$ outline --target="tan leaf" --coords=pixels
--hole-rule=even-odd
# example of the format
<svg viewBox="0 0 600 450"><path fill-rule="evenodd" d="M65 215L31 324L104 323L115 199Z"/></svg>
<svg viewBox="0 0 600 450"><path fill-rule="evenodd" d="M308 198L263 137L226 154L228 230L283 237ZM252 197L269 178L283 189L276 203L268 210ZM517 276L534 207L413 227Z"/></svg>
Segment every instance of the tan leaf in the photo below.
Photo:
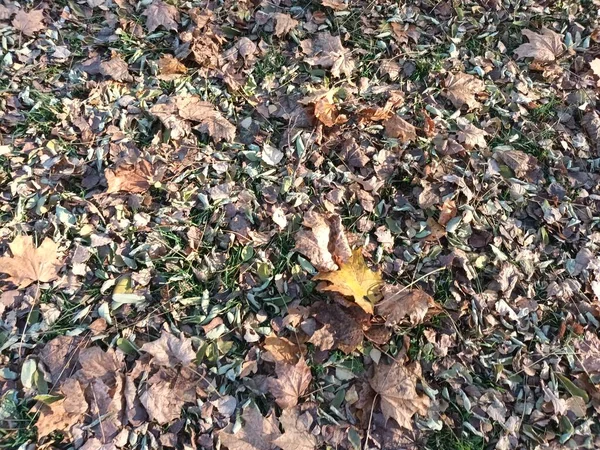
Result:
<svg viewBox="0 0 600 450"><path fill-rule="evenodd" d="M258 409L255 405L250 405L243 411L242 418L245 424L238 430L234 431L235 424L231 423L225 428L217 433L221 442L228 450L277 450L277 445L273 442L281 436L277 422L274 416L263 417Z"/></svg>
<svg viewBox="0 0 600 450"><path fill-rule="evenodd" d="M19 9L12 21L12 26L24 34L24 35L32 37L38 32L46 28L46 27L43 23L44 18L42 10L32 10L28 12Z"/></svg>
<svg viewBox="0 0 600 450"><path fill-rule="evenodd" d="M385 133L386 137L399 139L402 143L413 141L417 138L416 132L416 128L412 125L401 118L395 114L389 119L382 124L385 126Z"/></svg>
<svg viewBox="0 0 600 450"><path fill-rule="evenodd" d="M464 144L465 148L472 149L476 146L483 148L487 148L487 144L485 137L489 135L487 132L474 126L466 119L461 117L456 121L460 129L458 133L458 141Z"/></svg>
<svg viewBox="0 0 600 450"><path fill-rule="evenodd" d="M191 127L190 123L179 116L178 109L172 98L160 99L150 110L151 114L159 118L165 127L170 130L170 137L176 141L184 137L191 132Z"/></svg>
<svg viewBox="0 0 600 450"><path fill-rule="evenodd" d="M74 372L75 366L78 362L80 348L82 343L82 338L78 336L58 336L46 344L42 349L40 353L40 360L48 370L50 372L51 380L54 385L59 385L62 380L71 376Z"/></svg>
<svg viewBox="0 0 600 450"><path fill-rule="evenodd" d="M191 339L182 336L178 338L164 330L162 330L160 338L157 340L143 344L141 351L149 353L154 357L152 361L155 364L170 367L178 365L187 366L196 358L196 353L193 349L191 343Z"/></svg>
<svg viewBox="0 0 600 450"><path fill-rule="evenodd" d="M116 81L123 82L132 81L133 77L129 73L129 68L127 63L123 59L118 56L116 56L107 61L104 61L100 63L99 71L102 75L110 77Z"/></svg>
<svg viewBox="0 0 600 450"><path fill-rule="evenodd" d="M160 0L154 0L145 10L142 15L146 16L146 27L150 33L154 32L159 26L163 26L167 30L172 30L177 31L178 27L179 15L178 9L174 6L168 4Z"/></svg>
<svg viewBox="0 0 600 450"><path fill-rule="evenodd" d="M329 7L336 11L342 11L347 9L348 5L342 0L322 0L322 5L326 7Z"/></svg>
<svg viewBox="0 0 600 450"><path fill-rule="evenodd" d="M308 388L312 379L311 371L303 357L295 365L280 363L276 364L276 370L277 378L268 378L268 386L271 393L275 398L276 402L282 409L291 408L297 405L299 399L305 392Z"/></svg>
<svg viewBox="0 0 600 450"><path fill-rule="evenodd" d="M169 54L164 54L158 61L158 65L160 72L159 78L165 80L172 80L178 78L182 74L187 73L187 69L185 65L181 63L178 59Z"/></svg>
<svg viewBox="0 0 600 450"><path fill-rule="evenodd" d="M202 132L207 133L217 142L223 140L230 142L235 139L236 131L236 127L232 124L218 111L217 111L212 103L203 101L198 97L190 96L192 97L177 97L175 100L178 110L179 116L185 119L201 123L197 128Z"/></svg>
<svg viewBox="0 0 600 450"><path fill-rule="evenodd" d="M401 322L408 316L412 324L417 324L423 321L430 307L435 305L433 298L423 291L419 289L407 289L401 286L386 284L382 289L383 299L376 306L377 314L386 317L386 326L394 326Z"/></svg>
<svg viewBox="0 0 600 450"><path fill-rule="evenodd" d="M394 36L398 42L406 44L409 42L409 38L413 39L414 42L417 43L421 34L418 30L416 26L412 24L401 24L393 21L390 25Z"/></svg>
<svg viewBox="0 0 600 450"><path fill-rule="evenodd" d="M562 36L549 29L544 27L540 35L530 30L522 30L522 34L529 39L529 43L525 43L520 46L514 51L518 59L529 57L534 58L535 61L544 62L550 62L555 61L558 56L562 53L564 48Z"/></svg>
<svg viewBox="0 0 600 450"><path fill-rule="evenodd" d="M583 128L586 132L590 139L593 145L592 147L597 155L600 155L600 116L595 110L591 110L584 115L581 119L581 124Z"/></svg>
<svg viewBox="0 0 600 450"><path fill-rule="evenodd" d="M412 429L412 416L417 413L421 415L426 415L430 404L429 398L423 395L419 395L416 390L416 384L421 375L420 365L416 362L408 366L405 366L395 361L390 365L381 363L376 366L374 376L369 382L374 391L378 393L380 397L381 410L386 420L393 418L401 426L407 429Z"/></svg>
<svg viewBox="0 0 600 450"><path fill-rule="evenodd" d="M598 77L600 77L600 58L596 58L590 62L590 67L595 75Z"/></svg>
<svg viewBox="0 0 600 450"><path fill-rule="evenodd" d="M263 347L266 352L262 355L262 359L271 362L292 364L296 364L301 356L306 352L306 346L297 344L290 340L284 337L279 337L274 335L270 335L265 338L263 345Z"/></svg>
<svg viewBox="0 0 600 450"><path fill-rule="evenodd" d="M280 418L280 422L284 430L283 434L272 442L283 450L315 450L319 444L317 437L311 433L311 428L314 421L313 418L308 411L300 415L297 408L283 410Z"/></svg>
<svg viewBox="0 0 600 450"><path fill-rule="evenodd" d="M438 222L441 226L445 226L450 220L456 216L457 212L457 207L454 201L450 199L446 199L443 204L441 210L440 216Z"/></svg>
<svg viewBox="0 0 600 450"><path fill-rule="evenodd" d="M339 78L343 72L347 77L350 77L355 66L355 62L351 59L350 52L342 46L341 40L339 36L333 36L328 32L322 32L317 34L315 38L301 41L301 46L304 54L309 57L303 60L310 65L319 65L325 68L331 68L333 76Z"/></svg>
<svg viewBox="0 0 600 450"><path fill-rule="evenodd" d="M58 278L58 273L63 265L63 261L59 259L57 254L58 246L49 238L45 238L41 245L36 248L34 244L32 236L16 236L9 246L13 257L6 256L0 257L0 273L4 273L9 275L8 280L20 288L24 288L35 282L47 283Z"/></svg>
<svg viewBox="0 0 600 450"><path fill-rule="evenodd" d="M600 380L600 340L596 334L589 331L585 333L584 338L576 341L575 348L577 355L577 370L586 372L592 379L593 383L597 384Z"/></svg>
<svg viewBox="0 0 600 450"><path fill-rule="evenodd" d="M485 86L484 82L474 76L460 72L452 74L449 74L445 81L445 85L446 89L442 92L442 95L449 99L455 107L460 109L463 105L467 105L469 110L477 107L481 104L476 100L475 96L485 90Z"/></svg>
<svg viewBox="0 0 600 450"><path fill-rule="evenodd" d="M88 407L81 384L76 380L71 378L65 381L60 388L60 393L64 398L48 405L39 404L40 412L36 425L38 432L38 437L41 438L57 431L68 433L71 427L83 419L87 413Z"/></svg>
<svg viewBox="0 0 600 450"><path fill-rule="evenodd" d="M322 215L313 210L308 212L304 216L304 220L303 225L311 230L301 230L296 233L294 250L307 256L311 263L317 270L324 271L330 271L335 270L339 267L334 260L345 261L349 260L352 255L350 247L344 233L343 227L341 223L341 218L337 215Z"/></svg>
<svg viewBox="0 0 600 450"><path fill-rule="evenodd" d="M331 102L329 98L323 97L315 103L314 108L315 106L314 113L315 117L327 127L332 127L336 125L345 123L348 120L346 116L338 114L338 109L335 103Z"/></svg>
<svg viewBox="0 0 600 450"><path fill-rule="evenodd" d="M355 302L364 310L368 313L373 313L373 306L380 297L380 292L382 280L381 273L373 271L365 264L361 248L354 250L351 259L347 262L341 262L339 270L331 272L321 272L312 279L326 281L332 284L319 288L324 291L334 291L346 296L353 297Z"/></svg>
<svg viewBox="0 0 600 450"><path fill-rule="evenodd" d="M120 166L114 170L110 169L105 169L105 175L108 186L106 193L126 192L131 193L144 193L148 191L153 182L154 174L152 165L147 160L140 160L136 165Z"/></svg>
<svg viewBox="0 0 600 450"><path fill-rule="evenodd" d="M276 23L275 28L275 35L279 37L288 34L291 30L295 29L299 22L291 17L289 14L279 13L275 13L273 17L274 17Z"/></svg>
<svg viewBox="0 0 600 450"><path fill-rule="evenodd" d="M198 380L194 373L185 368L180 370L172 368L161 367L153 376L148 379L147 388L139 397L141 403L146 410L150 419L160 424L167 424L179 418L181 414L183 406L188 403L194 403L196 400L196 386Z"/></svg>

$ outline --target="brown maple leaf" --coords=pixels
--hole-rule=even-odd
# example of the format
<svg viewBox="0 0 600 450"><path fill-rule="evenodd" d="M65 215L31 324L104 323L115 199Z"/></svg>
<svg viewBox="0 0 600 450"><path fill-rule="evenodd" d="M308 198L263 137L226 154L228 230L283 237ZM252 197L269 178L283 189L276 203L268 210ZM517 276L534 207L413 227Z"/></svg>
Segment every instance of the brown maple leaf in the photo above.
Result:
<svg viewBox="0 0 600 450"><path fill-rule="evenodd" d="M331 284L318 288L323 291L334 291L346 296L353 297L354 301L367 313L373 313L373 305L379 300L382 281L382 277L380 272L374 272L366 265L362 254L362 250L359 248L352 252L352 257L349 261L340 263L340 270L329 272L321 272L312 279L316 280L327 281Z"/></svg>
<svg viewBox="0 0 600 450"><path fill-rule="evenodd" d="M58 279L58 273L63 265L63 261L59 259L57 253L58 245L49 238L45 238L41 245L36 248L32 236L21 236L16 237L9 246L13 257L6 256L0 257L0 273L4 273L9 275L8 280L20 288L24 288L35 282L46 283Z"/></svg>
<svg viewBox="0 0 600 450"><path fill-rule="evenodd" d="M477 107L481 104L476 100L475 96L485 90L485 85L483 81L472 75L460 72L452 74L449 74L445 81L445 85L446 89L442 92L442 95L449 99L455 107L460 109L463 105L467 105L469 110Z"/></svg>
<svg viewBox="0 0 600 450"><path fill-rule="evenodd" d="M54 432L58 432L68 433L71 427L82 420L85 416L88 410L88 404L86 401L82 387L77 379L69 378L61 385L59 392L63 398L48 405L38 403L39 413L39 417L36 423L39 439Z"/></svg>
<svg viewBox="0 0 600 450"><path fill-rule="evenodd" d="M263 343L263 348L266 352L260 357L264 360L271 362L292 364L296 364L301 356L306 352L306 345L300 345L284 337L280 337L273 335L266 337Z"/></svg>
<svg viewBox="0 0 600 450"><path fill-rule="evenodd" d="M24 35L32 37L38 32L46 28L47 27L43 24L44 16L42 10L32 10L28 12L19 9L12 21L12 26L24 34Z"/></svg>
<svg viewBox="0 0 600 450"><path fill-rule="evenodd" d="M227 120L220 112L215 109L214 105L208 102L203 101L198 97L193 96L189 97L175 97L175 103L177 106L180 118L201 123L197 128L202 132L208 133L216 142L223 140L230 142L235 139L236 131L236 127Z"/></svg>
<svg viewBox="0 0 600 450"><path fill-rule="evenodd" d="M163 26L167 30L171 30L178 31L179 12L177 8L164 2L161 0L154 0L145 10L142 15L146 16L146 27L150 33L154 32L159 26Z"/></svg>
<svg viewBox="0 0 600 450"><path fill-rule="evenodd" d="M277 378L268 378L268 386L271 393L275 398L276 402L282 409L291 408L297 405L299 399L305 392L309 386L312 379L311 370L302 357L295 365L280 363L276 364L276 370Z"/></svg>
<svg viewBox="0 0 600 450"><path fill-rule="evenodd" d="M276 23L275 28L275 36L283 36L287 34L297 26L299 22L291 17L289 14L279 13L275 13L273 17Z"/></svg>
<svg viewBox="0 0 600 450"><path fill-rule="evenodd" d="M362 343L364 335L362 327L350 308L345 308L336 303L328 304L319 302L314 304L312 309L315 320L323 326L313 333L309 341L323 351L334 349L338 349L347 354L351 353ZM362 313L362 308L357 307Z"/></svg>
<svg viewBox="0 0 600 450"><path fill-rule="evenodd" d="M386 137L399 139L403 143L414 141L417 137L416 132L416 128L412 125L401 118L398 115L394 114L391 118L387 119L383 124L385 127L385 133Z"/></svg>
<svg viewBox="0 0 600 450"><path fill-rule="evenodd" d="M411 24L401 24L393 21L390 25L394 36L399 43L407 44L410 37L417 44L421 34L415 25Z"/></svg>
<svg viewBox="0 0 600 450"><path fill-rule="evenodd" d="M302 414L300 414L297 408L283 410L280 419L280 423L283 427L284 433L272 442L283 450L313 450L318 447L319 441L315 435L310 431L314 420L310 413L307 411Z"/></svg>
<svg viewBox="0 0 600 450"><path fill-rule="evenodd" d="M436 306L432 297L420 289L407 289L401 286L385 284L382 289L383 298L376 306L377 314L386 317L386 326L394 326L402 321L408 316L412 324L417 324L423 321L430 307Z"/></svg>
<svg viewBox="0 0 600 450"><path fill-rule="evenodd" d="M279 447L273 442L281 436L277 422L274 416L263 417L258 408L254 405L250 405L243 411L242 418L244 423L242 427L238 429L233 422L217 433L222 444L229 450L275 450Z"/></svg>
<svg viewBox="0 0 600 450"><path fill-rule="evenodd" d="M151 164L147 160L142 160L134 165L128 165L120 166L115 169L105 169L105 175L108 186L106 193L110 194L118 192L139 193L143 193L147 192L154 181L154 170Z"/></svg>
<svg viewBox="0 0 600 450"><path fill-rule="evenodd" d="M339 36L333 36L328 32L322 32L317 34L314 38L301 41L301 46L304 54L309 57L303 60L310 65L319 65L325 68L331 68L332 75L338 79L343 72L348 77L350 77L355 67L355 62L352 60L350 51L343 47Z"/></svg>
<svg viewBox="0 0 600 450"><path fill-rule="evenodd" d="M349 5L342 0L322 0L322 2L321 2L323 6L329 7L336 11L342 11L347 9Z"/></svg>
<svg viewBox="0 0 600 450"><path fill-rule="evenodd" d="M196 358L196 353L193 349L191 343L191 339L182 336L178 338L164 330L162 330L160 338L157 340L143 344L140 350L149 353L153 356L152 362L155 364L170 367L178 365L187 366Z"/></svg>
<svg viewBox="0 0 600 450"><path fill-rule="evenodd" d="M178 78L183 74L187 73L187 67L183 64L176 58L169 54L164 54L158 61L158 65L160 74L157 78L164 80L172 80Z"/></svg>
<svg viewBox="0 0 600 450"><path fill-rule="evenodd" d="M472 149L476 146L483 148L487 148L485 137L489 135L486 131L478 128L469 122L466 118L461 117L457 119L457 124L460 130L458 133L458 141L464 144L465 148Z"/></svg>
<svg viewBox="0 0 600 450"><path fill-rule="evenodd" d="M99 66L99 71L102 75L110 77L116 81L125 82L132 81L133 77L129 73L129 67L127 63L119 56L113 56L110 60L101 62Z"/></svg>
<svg viewBox="0 0 600 450"><path fill-rule="evenodd" d="M430 404L430 399L426 396L418 394L416 390L416 384L421 375L421 370L419 365L416 361L407 367L395 361L390 365L381 363L376 366L374 375L370 382L371 387L380 397L381 410L386 420L393 418L401 426L407 429L412 429L412 416L417 413L421 415L426 415Z"/></svg>
<svg viewBox="0 0 600 450"><path fill-rule="evenodd" d="M539 62L551 62L555 61L557 57L563 53L564 48L562 36L549 29L544 27L540 35L530 30L522 30L522 34L529 39L529 43L525 43L519 46L514 52L518 59L530 57Z"/></svg>
<svg viewBox="0 0 600 450"><path fill-rule="evenodd" d="M596 384L600 382L600 340L596 334L588 331L585 334L584 338L576 341L575 348L577 355L577 359L576 366L578 370L586 373L593 381Z"/></svg>

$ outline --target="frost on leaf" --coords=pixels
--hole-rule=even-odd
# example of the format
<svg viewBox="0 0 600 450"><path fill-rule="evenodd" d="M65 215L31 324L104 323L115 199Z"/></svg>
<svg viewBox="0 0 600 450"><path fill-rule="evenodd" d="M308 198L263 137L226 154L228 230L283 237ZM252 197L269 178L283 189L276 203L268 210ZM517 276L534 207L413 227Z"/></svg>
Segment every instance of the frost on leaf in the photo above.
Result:
<svg viewBox="0 0 600 450"><path fill-rule="evenodd" d="M310 369L302 357L296 364L277 363L276 368L277 378L270 378L268 381L268 386L271 393L275 398L277 404L284 409L296 406L300 397L304 394L310 384L312 377Z"/></svg>
<svg viewBox="0 0 600 450"><path fill-rule="evenodd" d="M515 55L520 59L530 57L539 62L553 62L564 50L563 40L561 35L545 27L541 31L541 35L530 30L523 30L522 34L528 38L529 42L521 45L515 50Z"/></svg>
<svg viewBox="0 0 600 450"><path fill-rule="evenodd" d="M173 30L177 31L178 27L179 13L178 9L174 6L168 4L160 0L154 0L145 10L142 15L146 16L146 25L148 32L152 33L160 26L164 27L167 30Z"/></svg>
<svg viewBox="0 0 600 450"><path fill-rule="evenodd" d="M222 444L229 450L275 450L279 447L273 442L281 436L277 422L274 416L263 417L256 406L250 405L244 411L242 415L243 425L238 430L234 423L232 423L218 433L219 438Z"/></svg>
<svg viewBox="0 0 600 450"><path fill-rule="evenodd" d="M382 279L381 273L372 271L366 264L362 255L361 248L354 250L351 260L340 264L340 270L329 272L321 272L314 277L314 280L328 281L331 284L319 288L323 291L333 291L352 298L360 307L368 313L373 313L373 306L380 297L379 292L381 287Z"/></svg>
<svg viewBox="0 0 600 450"><path fill-rule="evenodd" d="M416 390L416 384L421 375L421 369L419 364L415 362L408 366L406 366L394 361L391 365L381 363L376 366L374 375L369 384L378 395L379 393L381 410L386 420L393 418L401 426L407 429L412 429L412 416L415 414L426 415L430 404L429 398L423 395L419 395Z"/></svg>
<svg viewBox="0 0 600 450"><path fill-rule="evenodd" d="M475 96L485 90L485 85L483 81L472 75L460 72L452 74L449 74L445 81L445 89L442 93L442 95L449 99L458 110L464 106L462 105L467 105L468 110L476 108L481 104L476 100Z"/></svg>
<svg viewBox="0 0 600 450"><path fill-rule="evenodd" d="M45 238L41 245L36 248L32 236L21 236L16 237L9 246L12 256L4 256L0 258L0 272L9 275L8 280L20 288L24 288L35 282L46 283L58 279L58 273L64 264L58 257L57 251L59 246L49 238Z"/></svg>

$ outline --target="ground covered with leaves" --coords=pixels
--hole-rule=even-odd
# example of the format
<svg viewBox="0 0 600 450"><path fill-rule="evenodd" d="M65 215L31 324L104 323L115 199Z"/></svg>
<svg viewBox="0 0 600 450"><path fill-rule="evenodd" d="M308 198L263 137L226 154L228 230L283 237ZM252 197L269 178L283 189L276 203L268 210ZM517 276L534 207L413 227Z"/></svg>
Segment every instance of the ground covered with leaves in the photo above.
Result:
<svg viewBox="0 0 600 450"><path fill-rule="evenodd" d="M345 0L219 0L59 0L44 2L0 0L0 449L219 449L240 450L387 449L549 449L600 448L600 190L600 53L599 0L418 0L411 2Z"/></svg>

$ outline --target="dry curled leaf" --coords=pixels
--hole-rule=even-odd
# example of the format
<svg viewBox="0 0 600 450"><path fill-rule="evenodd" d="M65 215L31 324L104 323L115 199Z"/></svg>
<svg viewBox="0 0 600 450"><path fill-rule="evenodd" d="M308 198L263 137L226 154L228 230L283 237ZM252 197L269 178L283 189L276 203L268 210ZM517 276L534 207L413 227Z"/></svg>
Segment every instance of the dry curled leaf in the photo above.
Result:
<svg viewBox="0 0 600 450"><path fill-rule="evenodd" d="M171 80L177 78L182 74L186 74L187 70L186 66L180 62L177 58L169 54L164 54L158 61L158 65L160 72L159 78L165 80Z"/></svg>
<svg viewBox="0 0 600 450"><path fill-rule="evenodd" d="M373 313L373 306L380 297L380 292L382 280L381 273L373 271L366 265L362 253L362 249L358 248L352 252L352 257L349 261L340 263L340 270L329 272L321 272L312 279L316 280L327 281L331 284L320 288L321 290L337 292L346 296L353 297L354 301L364 310L368 313Z"/></svg>
<svg viewBox="0 0 600 450"><path fill-rule="evenodd" d="M252 404L245 409L242 415L243 422L243 426L236 430L235 424L231 423L226 427L217 433L221 442L228 450L275 450L279 447L273 442L281 436L277 422L274 416L263 417L257 407Z"/></svg>
<svg viewBox="0 0 600 450"><path fill-rule="evenodd" d="M417 324L423 321L430 307L434 306L435 303L432 297L420 289L408 289L401 286L385 284L382 290L383 299L376 305L376 310L378 314L386 318L386 326L394 326L401 322L408 316L412 324Z"/></svg>
<svg viewBox="0 0 600 450"><path fill-rule="evenodd" d="M19 9L12 21L12 26L25 35L32 37L38 32L46 28L43 22L44 19L43 10L32 10L28 12Z"/></svg>
<svg viewBox="0 0 600 450"><path fill-rule="evenodd" d="M275 36L281 37L287 34L292 30L296 28L299 22L291 17L289 14L279 13L275 13L273 17L276 23L275 28Z"/></svg>
<svg viewBox="0 0 600 450"><path fill-rule="evenodd" d="M412 429L412 416L415 414L426 415L430 404L429 396L419 395L416 390L416 384L421 375L421 370L417 361L408 366L406 366L395 361L390 365L381 363L376 366L374 375L370 382L371 387L379 395L380 399L381 410L386 420L393 418L401 426L407 429Z"/></svg>
<svg viewBox="0 0 600 450"><path fill-rule="evenodd" d="M8 280L13 283L21 289L26 287L35 282L45 283L58 279L58 273L64 264L58 256L58 245L49 238L45 238L39 247L35 247L32 236L16 236L9 246L12 256L4 256L0 258L0 272L9 275Z"/></svg>
<svg viewBox="0 0 600 450"><path fill-rule="evenodd" d="M460 72L452 74L449 74L445 81L445 89L442 93L442 95L449 99L455 107L460 109L463 105L467 105L469 109L473 109L479 106L480 104L476 99L476 95L477 95L485 90L485 85L483 81L472 75Z"/></svg>
<svg viewBox="0 0 600 450"><path fill-rule="evenodd" d="M146 25L148 32L152 33L160 26L164 27L167 30L171 30L178 31L179 11L175 6L167 4L161 0L154 0L144 11L142 15L146 16Z"/></svg>
<svg viewBox="0 0 600 450"><path fill-rule="evenodd" d="M525 28L521 33L529 39L529 43L525 43L519 46L515 51L515 55L520 59L530 57L539 62L553 62L563 52L564 48L562 36L549 29L544 27L539 34Z"/></svg>
<svg viewBox="0 0 600 450"><path fill-rule="evenodd" d="M305 393L309 386L312 379L311 371L303 357L294 365L283 363L277 363L276 368L277 378L270 378L268 381L268 386L271 393L275 398L276 403L283 409L290 408L296 406L300 397Z"/></svg>

